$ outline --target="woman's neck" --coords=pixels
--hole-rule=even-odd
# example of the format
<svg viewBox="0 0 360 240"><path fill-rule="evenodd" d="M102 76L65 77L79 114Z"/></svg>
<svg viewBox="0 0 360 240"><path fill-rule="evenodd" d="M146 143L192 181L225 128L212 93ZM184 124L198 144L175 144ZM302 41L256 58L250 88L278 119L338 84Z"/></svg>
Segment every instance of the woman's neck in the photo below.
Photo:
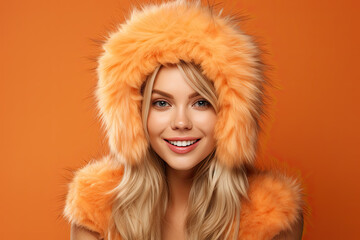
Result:
<svg viewBox="0 0 360 240"><path fill-rule="evenodd" d="M176 170L171 168L167 165L166 171L166 175L168 183L169 189L169 207L182 208L186 208L187 206L190 191L191 187L193 181L194 169L183 171Z"/></svg>
<svg viewBox="0 0 360 240"><path fill-rule="evenodd" d="M169 188L169 201L165 216L164 223L162 230L163 239L181 240L185 239L185 222L187 214L188 199L193 179L194 170L183 171L179 171L171 168L168 165L166 168L166 175Z"/></svg>

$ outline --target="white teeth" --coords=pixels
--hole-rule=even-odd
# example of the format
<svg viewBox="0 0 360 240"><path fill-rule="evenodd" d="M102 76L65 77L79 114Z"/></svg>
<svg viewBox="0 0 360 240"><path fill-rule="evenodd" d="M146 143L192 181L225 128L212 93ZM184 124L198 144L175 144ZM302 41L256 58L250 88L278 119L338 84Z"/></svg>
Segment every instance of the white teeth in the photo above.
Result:
<svg viewBox="0 0 360 240"><path fill-rule="evenodd" d="M196 141L197 140L194 140L190 141L168 141L173 145L178 146L182 146L182 147L191 145L195 143Z"/></svg>

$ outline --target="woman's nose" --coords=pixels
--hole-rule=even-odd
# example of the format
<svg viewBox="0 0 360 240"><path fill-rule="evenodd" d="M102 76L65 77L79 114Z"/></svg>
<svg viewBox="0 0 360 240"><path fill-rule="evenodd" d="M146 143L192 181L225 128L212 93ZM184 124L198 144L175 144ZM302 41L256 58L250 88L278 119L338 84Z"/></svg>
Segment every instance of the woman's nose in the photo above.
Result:
<svg viewBox="0 0 360 240"><path fill-rule="evenodd" d="M176 130L177 129L184 130L188 129L188 130L192 129L192 122L186 109L181 107L181 108L176 109L175 114L174 112L173 118L171 124L172 129Z"/></svg>

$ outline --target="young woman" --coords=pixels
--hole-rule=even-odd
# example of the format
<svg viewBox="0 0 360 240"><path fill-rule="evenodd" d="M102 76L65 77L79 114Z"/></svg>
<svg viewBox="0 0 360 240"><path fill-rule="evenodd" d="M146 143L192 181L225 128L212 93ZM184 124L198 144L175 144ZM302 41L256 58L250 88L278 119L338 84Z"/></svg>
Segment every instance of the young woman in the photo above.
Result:
<svg viewBox="0 0 360 240"><path fill-rule="evenodd" d="M199 2L175 1L146 7L139 11L134 11L130 19L108 38L104 46L104 53L99 60L99 82L97 90L98 106L108 135L111 154L98 161L94 161L78 171L70 185L64 213L72 225L71 239L280 239L302 239L302 198L300 188L294 180L277 173L257 171L252 165L256 157L257 141L263 106L264 91L259 52L249 37L241 32L228 18L215 15L212 10L201 6Z"/></svg>

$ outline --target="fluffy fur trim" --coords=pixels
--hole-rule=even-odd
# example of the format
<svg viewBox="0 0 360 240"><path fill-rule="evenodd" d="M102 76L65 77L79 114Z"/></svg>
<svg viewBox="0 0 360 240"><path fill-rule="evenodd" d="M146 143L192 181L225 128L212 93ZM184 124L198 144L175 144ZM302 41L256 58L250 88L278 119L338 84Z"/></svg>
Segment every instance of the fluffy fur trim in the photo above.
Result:
<svg viewBox="0 0 360 240"><path fill-rule="evenodd" d="M267 239L272 239L281 232L290 230L300 219L302 215L303 203L300 185L295 180L278 173L278 174L267 172L269 173L259 173L249 176L249 187L248 191L249 201L243 201L241 213L240 232L239 231L240 239L250 240Z"/></svg>
<svg viewBox="0 0 360 240"><path fill-rule="evenodd" d="M106 233L111 215L112 196L111 192L119 183L123 175L123 167L118 165L107 156L100 161L94 161L83 168L77 171L72 181L69 185L69 189L66 200L66 204L64 210L64 216L69 222L76 225L85 227L90 230L99 233L102 238Z"/></svg>
<svg viewBox="0 0 360 240"><path fill-rule="evenodd" d="M249 36L240 31L237 25L228 17L224 17L215 14L211 8L201 6L200 1L192 2L178 0L155 5L147 6L133 11L130 18L108 37L103 47L104 52L99 59L98 72L99 79L96 94L101 117L107 134L111 151L116 154L121 155L129 164L138 164L146 152L149 145L144 132L141 119L141 99L140 88L146 77L159 65L169 63L176 63L182 60L201 65L203 72L214 84L218 98L218 120L215 127L215 136L217 140L216 152L217 158L220 162L228 166L240 165L245 162L252 162L256 154L259 124L263 103L263 86L264 82L261 71L262 66L259 60L259 51Z"/></svg>
<svg viewBox="0 0 360 240"><path fill-rule="evenodd" d="M278 173L257 173L249 175L249 179L248 200L243 199L242 204L240 224L239 239L246 240L273 239L280 232L288 230L300 219L302 207L302 196L299 185L293 180ZM89 164L77 172L69 188L64 214L70 222L97 232L102 236L106 235L111 215L112 199L110 192L121 180L123 173L123 168L115 164L108 156L100 161L94 162Z"/></svg>

